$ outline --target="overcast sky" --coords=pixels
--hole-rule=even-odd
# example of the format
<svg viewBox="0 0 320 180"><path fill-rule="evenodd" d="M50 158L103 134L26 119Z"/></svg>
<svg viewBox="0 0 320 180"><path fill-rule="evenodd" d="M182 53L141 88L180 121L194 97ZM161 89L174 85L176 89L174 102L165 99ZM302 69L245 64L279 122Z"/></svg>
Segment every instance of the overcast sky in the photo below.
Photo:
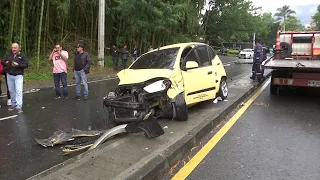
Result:
<svg viewBox="0 0 320 180"><path fill-rule="evenodd" d="M281 7L284 5L289 5L295 12L296 10L296 17L298 17L304 25L309 24L311 19L311 16L315 14L317 9L317 6L320 5L320 0L251 0L256 7L257 7L261 6L263 12L270 12L275 13L277 8ZM207 0L208 3L209 0Z"/></svg>
<svg viewBox="0 0 320 180"><path fill-rule="evenodd" d="M262 6L263 13L264 12L270 12L275 13L277 8L282 6L285 5L289 5L295 12L296 10L296 16L301 20L304 25L310 23L311 17L311 16L315 14L317 9L317 6L320 5L320 0L251 0L254 4L256 6Z"/></svg>

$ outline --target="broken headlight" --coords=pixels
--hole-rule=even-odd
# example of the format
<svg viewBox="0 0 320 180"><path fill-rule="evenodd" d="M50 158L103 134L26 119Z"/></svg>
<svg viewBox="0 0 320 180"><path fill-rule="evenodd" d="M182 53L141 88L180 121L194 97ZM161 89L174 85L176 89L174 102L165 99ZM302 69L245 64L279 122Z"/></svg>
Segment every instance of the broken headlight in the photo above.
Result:
<svg viewBox="0 0 320 180"><path fill-rule="evenodd" d="M168 89L171 85L171 81L169 80L160 80L158 81L157 81L143 88L146 92L151 93L153 93L161 91Z"/></svg>

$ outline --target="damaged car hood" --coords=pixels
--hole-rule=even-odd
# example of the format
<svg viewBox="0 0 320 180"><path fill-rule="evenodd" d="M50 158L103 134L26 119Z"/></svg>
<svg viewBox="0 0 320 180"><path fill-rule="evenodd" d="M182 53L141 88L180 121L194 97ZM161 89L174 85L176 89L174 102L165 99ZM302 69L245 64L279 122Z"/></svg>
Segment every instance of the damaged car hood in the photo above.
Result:
<svg viewBox="0 0 320 180"><path fill-rule="evenodd" d="M130 69L126 69L121 71L116 75L119 77L120 81L119 85L130 84L140 83L155 78L163 77L164 78L170 78L173 72L173 70L167 69L142 69L136 70Z"/></svg>

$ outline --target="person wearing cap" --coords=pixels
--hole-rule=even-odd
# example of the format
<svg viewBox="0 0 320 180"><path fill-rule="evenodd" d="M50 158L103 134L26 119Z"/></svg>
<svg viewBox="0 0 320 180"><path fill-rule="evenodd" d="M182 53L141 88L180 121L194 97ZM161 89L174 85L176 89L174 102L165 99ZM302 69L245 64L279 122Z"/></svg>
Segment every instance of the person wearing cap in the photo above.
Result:
<svg viewBox="0 0 320 180"><path fill-rule="evenodd" d="M91 63L90 57L88 53L84 51L84 47L82 44L78 44L77 47L76 53L74 57L74 75L76 82L76 96L74 99L80 100L81 94L81 82L84 87L84 100L86 101L88 98L88 91L87 74L89 73L90 67L90 61Z"/></svg>

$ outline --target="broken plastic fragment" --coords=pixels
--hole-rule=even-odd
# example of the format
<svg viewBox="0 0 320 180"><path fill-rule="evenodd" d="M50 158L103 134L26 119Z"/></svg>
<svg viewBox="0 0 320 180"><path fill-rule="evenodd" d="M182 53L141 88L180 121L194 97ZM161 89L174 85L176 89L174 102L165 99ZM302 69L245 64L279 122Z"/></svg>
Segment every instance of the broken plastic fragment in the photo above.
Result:
<svg viewBox="0 0 320 180"><path fill-rule="evenodd" d="M163 129L167 129L168 127L169 126L164 126Z"/></svg>

